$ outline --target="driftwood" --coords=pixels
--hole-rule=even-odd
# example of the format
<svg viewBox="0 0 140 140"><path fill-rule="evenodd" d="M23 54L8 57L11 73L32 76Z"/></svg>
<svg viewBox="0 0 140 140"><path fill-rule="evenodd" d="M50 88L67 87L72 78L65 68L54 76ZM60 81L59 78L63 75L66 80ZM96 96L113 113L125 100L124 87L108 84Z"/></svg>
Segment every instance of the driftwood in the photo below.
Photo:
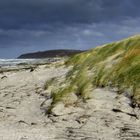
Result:
<svg viewBox="0 0 140 140"><path fill-rule="evenodd" d="M124 113L128 115L136 118L137 120L138 118L139 117L135 114L130 113L122 111L123 110L117 109L112 109L113 112L120 113L118 112L123 113Z"/></svg>
<svg viewBox="0 0 140 140"><path fill-rule="evenodd" d="M1 79L3 79L7 78L7 76L2 76Z"/></svg>

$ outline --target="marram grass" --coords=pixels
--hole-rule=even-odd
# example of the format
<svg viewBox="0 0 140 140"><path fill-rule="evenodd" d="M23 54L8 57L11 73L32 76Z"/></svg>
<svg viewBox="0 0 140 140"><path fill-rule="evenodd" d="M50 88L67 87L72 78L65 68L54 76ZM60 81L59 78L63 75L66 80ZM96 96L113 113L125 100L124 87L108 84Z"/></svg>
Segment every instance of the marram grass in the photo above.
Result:
<svg viewBox="0 0 140 140"><path fill-rule="evenodd" d="M125 92L127 89L131 89L131 95L134 100L139 104L140 104L140 35L138 35L121 41L108 44L95 48L83 53L76 55L73 57L67 60L65 64L67 66L73 66L73 68L69 71L61 84L57 86L53 85L53 82L50 82L52 87L54 87L55 91L58 91L54 93L52 93L53 100L53 104L54 104L61 101L65 103L66 103L66 99L67 95L69 100L71 96L71 94L75 94L77 97L77 101L80 97L80 99L87 99L89 98L93 88L110 86L118 88L118 92L121 93ZM65 85L62 84L63 83L65 83ZM76 102L76 100L73 101Z"/></svg>

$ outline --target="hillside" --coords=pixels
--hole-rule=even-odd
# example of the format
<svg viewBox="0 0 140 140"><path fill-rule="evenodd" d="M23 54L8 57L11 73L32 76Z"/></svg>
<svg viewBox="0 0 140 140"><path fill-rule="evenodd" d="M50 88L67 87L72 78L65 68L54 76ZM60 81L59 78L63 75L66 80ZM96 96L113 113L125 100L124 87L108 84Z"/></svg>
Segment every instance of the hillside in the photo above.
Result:
<svg viewBox="0 0 140 140"><path fill-rule="evenodd" d="M56 57L60 57L71 56L82 52L84 51L78 50L47 50L49 51L38 52L23 54L18 57L18 58L22 59L26 58L24 59L29 58L47 58Z"/></svg>
<svg viewBox="0 0 140 140"><path fill-rule="evenodd" d="M93 89L100 87L101 88L106 87L110 90L112 90L120 94L124 94L124 93L136 103L140 105L140 34L123 40L121 41L115 42L101 46L95 48L81 54L76 55L72 57L65 63L67 67L70 66L72 67L67 74L66 77L61 78L54 78L47 82L45 87L47 90L51 90L51 94L53 101L50 107L50 111L57 103L62 102L66 105L71 105L75 104L80 100L85 101L90 98Z"/></svg>

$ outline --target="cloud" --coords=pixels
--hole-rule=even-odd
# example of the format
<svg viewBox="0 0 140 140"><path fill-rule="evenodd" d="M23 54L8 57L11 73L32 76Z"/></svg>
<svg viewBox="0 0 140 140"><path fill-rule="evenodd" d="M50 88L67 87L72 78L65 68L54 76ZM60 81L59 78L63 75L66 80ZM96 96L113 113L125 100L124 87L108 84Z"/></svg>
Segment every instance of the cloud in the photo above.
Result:
<svg viewBox="0 0 140 140"><path fill-rule="evenodd" d="M8 52L6 48L11 48L11 53L10 57L18 56L21 52L26 52L44 50L48 49L63 48L86 49L105 43L117 40L127 36L139 33L140 31L139 22L140 24L140 1L138 0L4 0L0 2L0 57L8 55L2 52Z"/></svg>
<svg viewBox="0 0 140 140"><path fill-rule="evenodd" d="M60 24L70 24L81 23L86 24L90 23L97 22L115 21L128 17L139 16L139 8L140 4L139 0L116 0L69 0L19 0L11 0L13 1L7 0L3 0L5 1L0 1L0 19L1 27L6 29L27 28L33 28L31 27L37 28L37 26L45 23L53 25Z"/></svg>

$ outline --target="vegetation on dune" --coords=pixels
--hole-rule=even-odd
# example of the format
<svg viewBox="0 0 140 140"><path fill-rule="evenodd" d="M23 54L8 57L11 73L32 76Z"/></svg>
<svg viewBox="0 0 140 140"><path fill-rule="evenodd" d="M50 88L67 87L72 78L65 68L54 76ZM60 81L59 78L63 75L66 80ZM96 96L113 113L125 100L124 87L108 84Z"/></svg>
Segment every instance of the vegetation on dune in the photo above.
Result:
<svg viewBox="0 0 140 140"><path fill-rule="evenodd" d="M53 85L52 86L53 91L55 88L55 92L56 93L52 92L53 102L53 104L58 103L56 102L62 101L66 104L66 97L70 98L71 94L75 94L77 96L77 100L80 99L85 99L83 100L90 98L90 94L93 88L98 87L104 87L108 86L115 87L117 88L119 93L123 93L125 91L129 89L133 98L136 102L140 104L140 37L139 35L121 41L112 43L102 46L93 49L88 51L81 54L76 55L65 62L66 66L70 66L72 65L73 67L67 74L65 78L61 81L61 83L56 86L53 82L49 85ZM76 100L73 101L76 102Z"/></svg>

